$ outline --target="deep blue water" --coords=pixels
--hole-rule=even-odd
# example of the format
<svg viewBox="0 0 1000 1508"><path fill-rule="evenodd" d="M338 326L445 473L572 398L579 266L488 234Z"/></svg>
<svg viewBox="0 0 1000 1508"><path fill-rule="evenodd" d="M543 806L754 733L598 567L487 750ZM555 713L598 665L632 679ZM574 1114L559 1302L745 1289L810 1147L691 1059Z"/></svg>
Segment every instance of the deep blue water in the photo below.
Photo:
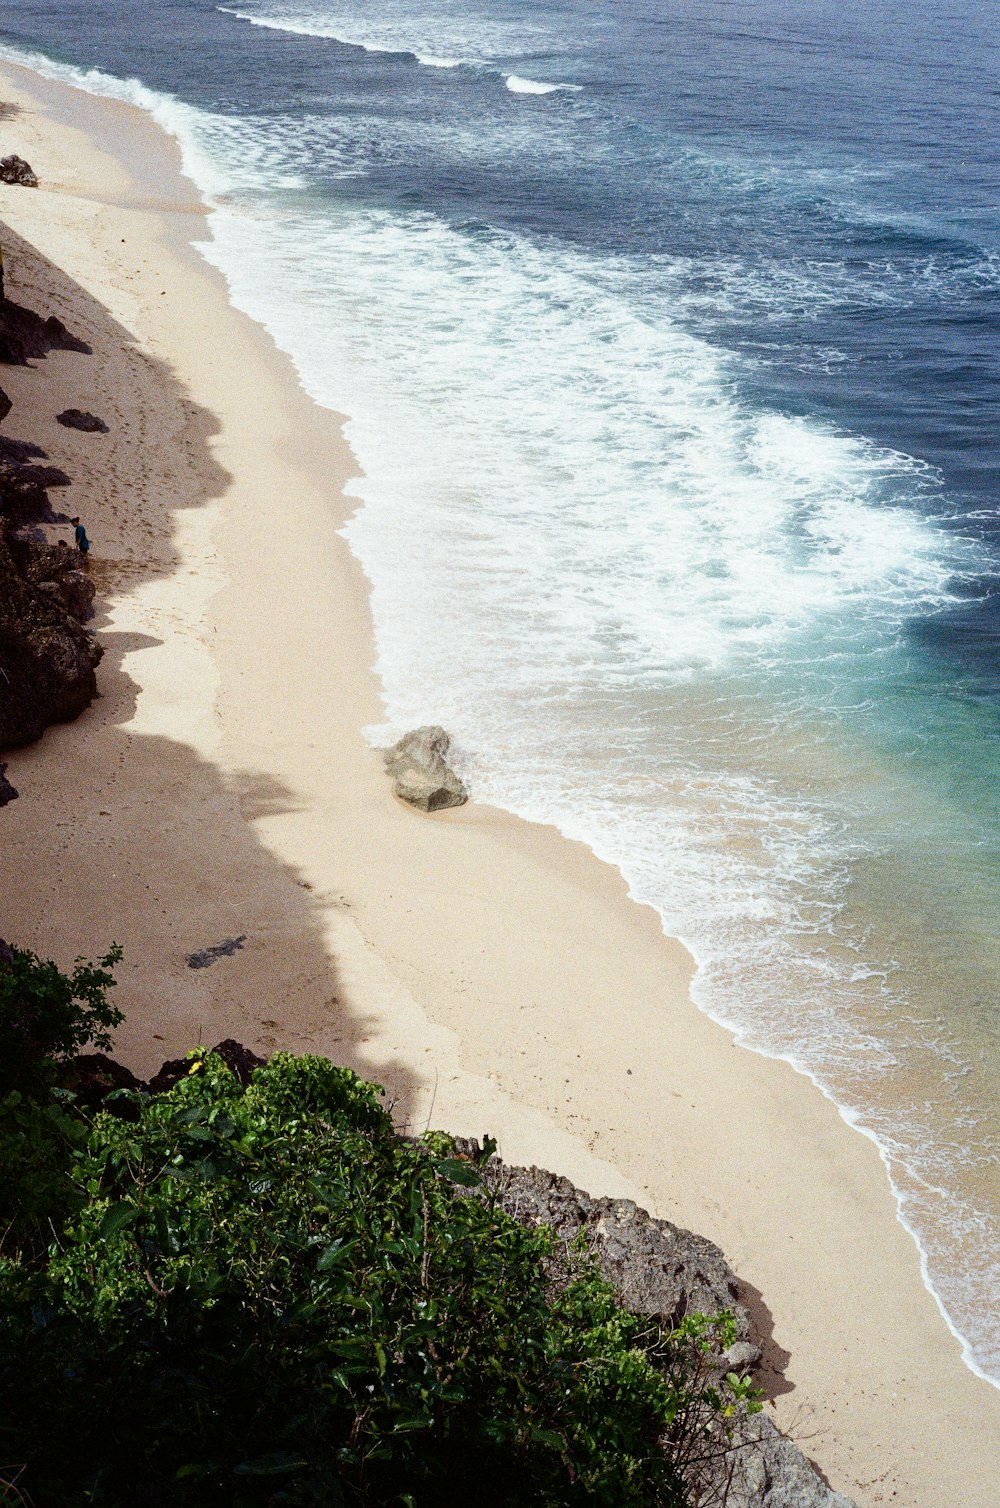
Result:
<svg viewBox="0 0 1000 1508"><path fill-rule="evenodd" d="M189 171L217 207L208 254L228 275L233 296L292 353L308 391L351 417L350 436L366 473L348 535L370 578L389 724L445 720L460 739L477 793L581 837L614 862L698 957L698 1000L759 1049L788 1056L815 1076L886 1150L902 1215L921 1240L931 1281L979 1367L1000 1377L994 1304L998 1273L1000 800L998 796L1000 523L997 489L1000 322L1000 36L991 7L965 0L845 7L834 3L566 4L430 0L236 0L228 10L200 0L137 7L122 0L0 3L0 44L69 68L63 76L140 102L181 138Z"/></svg>

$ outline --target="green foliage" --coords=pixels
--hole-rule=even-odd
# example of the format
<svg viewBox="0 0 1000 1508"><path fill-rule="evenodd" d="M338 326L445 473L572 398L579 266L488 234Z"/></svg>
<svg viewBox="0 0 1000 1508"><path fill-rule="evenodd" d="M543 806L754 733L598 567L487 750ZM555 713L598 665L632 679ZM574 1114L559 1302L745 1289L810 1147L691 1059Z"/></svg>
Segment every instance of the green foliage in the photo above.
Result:
<svg viewBox="0 0 1000 1508"><path fill-rule="evenodd" d="M13 1089L30 1096L52 1080L55 1060L77 1053L87 1042L106 1049L111 1047L110 1031L123 1020L122 1013L107 1001L107 991L116 985L111 971L123 954L115 945L96 966L78 958L71 974L63 974L53 962L41 960L31 952L12 948L10 958L0 964L0 1100Z"/></svg>
<svg viewBox="0 0 1000 1508"><path fill-rule="evenodd" d="M86 1127L67 1101L51 1090L59 1059L74 1055L88 1042L105 1049L111 1046L110 1032L123 1018L106 996L115 983L111 971L122 955L115 945L97 966L78 959L71 974L62 974L54 963L40 960L30 952L11 949L0 964L0 1250L16 1246L43 1252L52 1238L52 1222L58 1224L78 1200L64 1169L71 1149L85 1138Z"/></svg>
<svg viewBox="0 0 1000 1508"><path fill-rule="evenodd" d="M480 1171L439 1134L414 1143L397 1137L375 1087L320 1058L279 1054L243 1088L218 1058L198 1050L185 1077L166 1095L125 1095L131 1119L118 1118L121 1096L88 1124L65 1098L8 1096L0 1114L0 1168L37 1143L34 1221L49 1221L50 1246L0 1247L0 1504L25 1499L38 1508L91 1504L231 1508L397 1504L433 1508L473 1502L486 1508L549 1508L577 1504L683 1506L677 1466L692 1429L703 1435L706 1406L719 1419L732 1409L740 1384L709 1389L696 1361L711 1339L709 1322L694 1321L667 1338L618 1306L583 1254L557 1251L551 1231L526 1229L497 1208L480 1184Z"/></svg>
<svg viewBox="0 0 1000 1508"><path fill-rule="evenodd" d="M0 1253L17 1249L26 1255L43 1256L52 1239L53 1231L83 1201L66 1175L66 1166L73 1149L86 1140L88 1127L81 1117L61 1097L27 1098L15 1090L0 1101Z"/></svg>

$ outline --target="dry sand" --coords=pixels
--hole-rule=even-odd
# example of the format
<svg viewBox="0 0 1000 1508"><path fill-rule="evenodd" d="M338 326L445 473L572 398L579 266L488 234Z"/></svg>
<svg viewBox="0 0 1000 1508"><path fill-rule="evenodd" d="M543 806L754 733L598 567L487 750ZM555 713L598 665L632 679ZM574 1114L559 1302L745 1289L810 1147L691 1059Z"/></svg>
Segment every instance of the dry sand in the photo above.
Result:
<svg viewBox="0 0 1000 1508"><path fill-rule="evenodd" d="M3 433L38 443L74 480L53 502L88 525L99 597L100 698L80 720L7 757L20 798L0 815L0 934L63 962L122 943L120 1056L141 1072L195 1043L232 1035L259 1049L319 1050L385 1083L402 1123L497 1135L504 1156L557 1168L593 1193L626 1194L717 1241L743 1279L768 1335L768 1407L835 1485L867 1508L997 1508L1000 1392L972 1376L921 1279L916 1247L897 1221L879 1155L803 1077L741 1049L688 1002L691 961L648 910L632 903L618 874L557 834L475 804L427 819L398 804L360 729L381 719L365 580L336 531L352 508L340 488L356 469L335 416L313 406L264 332L229 307L223 283L189 244L211 234L173 143L142 113L5 66L0 96L22 108L0 127L3 149L28 157L43 181L39 191L0 187L9 295L44 314L57 313L94 354L59 353L0 377L16 406ZM93 410L109 423L108 435L75 434L53 420L67 405ZM186 966L190 952L245 934L243 949L202 971Z"/></svg>

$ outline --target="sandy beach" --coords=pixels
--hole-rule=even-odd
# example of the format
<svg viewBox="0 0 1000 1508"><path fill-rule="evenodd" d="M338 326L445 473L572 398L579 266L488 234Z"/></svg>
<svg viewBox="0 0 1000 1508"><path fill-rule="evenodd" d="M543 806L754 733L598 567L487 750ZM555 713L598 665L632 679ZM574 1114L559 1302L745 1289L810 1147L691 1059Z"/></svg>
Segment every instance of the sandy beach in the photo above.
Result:
<svg viewBox="0 0 1000 1508"><path fill-rule="evenodd" d="M921 1276L918 1249L898 1221L878 1151L801 1075L740 1048L688 1000L692 959L587 849L478 803L427 819L400 804L362 729L382 720L366 583L338 531L354 506L342 487L357 470L336 416L312 404L268 336L228 304L224 282L197 253L211 226L171 140L144 113L3 65L0 98L17 108L0 126L0 144L28 159L42 180L39 190L0 186L8 297L64 322L94 353L60 352L0 375L14 406L2 435L39 444L73 481L51 495L57 511L82 515L92 539L102 695L80 719L5 757L20 798L0 814L0 935L64 964L121 943L119 1056L143 1074L197 1042L233 1036L257 1050L319 1051L384 1084L400 1124L496 1136L505 1159L553 1167L593 1193L623 1195L716 1241L738 1273L769 1342L763 1378L770 1412L835 1486L866 1508L996 1508L1000 1392L972 1375ZM108 434L77 434L54 418L71 405L100 415ZM209 968L190 969L187 955L235 937L244 944Z"/></svg>

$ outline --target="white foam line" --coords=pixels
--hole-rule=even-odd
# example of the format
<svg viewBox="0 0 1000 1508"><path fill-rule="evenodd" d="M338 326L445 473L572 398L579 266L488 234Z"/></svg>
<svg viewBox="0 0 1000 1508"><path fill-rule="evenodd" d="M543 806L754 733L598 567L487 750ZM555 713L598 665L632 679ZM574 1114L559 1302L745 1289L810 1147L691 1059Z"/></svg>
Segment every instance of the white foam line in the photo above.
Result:
<svg viewBox="0 0 1000 1508"><path fill-rule="evenodd" d="M216 194L227 192L228 184L225 174L201 149L197 141L195 123L200 119L208 118L207 113L185 103L175 96L151 89L136 78L121 79L95 68L85 69L53 60L43 54L4 43L0 48L0 57L20 66L30 69L45 78L102 98L111 99L139 108L152 117L156 124L177 142L181 150L182 170L195 184L209 209L217 208Z"/></svg>
<svg viewBox="0 0 1000 1508"><path fill-rule="evenodd" d="M319 22L312 22L273 19L251 14L233 7L218 5L216 10L260 28L301 36L333 41L369 53L408 57L427 67L449 70L465 66L485 66L472 59L443 57L415 51L409 47L375 43L370 41L362 42L354 38L344 36L332 27Z"/></svg>
<svg viewBox="0 0 1000 1508"><path fill-rule="evenodd" d="M533 95L547 95L556 91L581 92L582 86L574 84L541 82L522 77L514 74L504 76L507 89L514 93L519 93Z"/></svg>
<svg viewBox="0 0 1000 1508"><path fill-rule="evenodd" d="M922 1284L932 1298L949 1332L960 1346L963 1362L974 1375L1000 1391L1000 1379L985 1371L975 1358L969 1341L957 1328L932 1280L928 1256L919 1234L906 1215L907 1196L893 1176L893 1160L877 1133L862 1121L860 1112L841 1104L815 1071L805 1065L791 1053L772 1050L752 1039L743 1026L709 1004L699 986L704 974L705 961L690 937L669 932L661 907L637 890L628 874L627 867L601 849L601 845L555 817L550 820L564 838L583 843L599 860L618 870L625 879L629 898L637 904L651 904L660 916L665 935L681 943L695 963L695 971L689 988L690 998L701 1012L732 1035L736 1045L770 1061L783 1062L808 1080L836 1110L847 1127L872 1142L885 1169L897 1219L917 1248ZM513 815L523 815L511 807Z"/></svg>
<svg viewBox="0 0 1000 1508"><path fill-rule="evenodd" d="M253 26L294 35L337 42L344 46L357 48L368 53L406 56L422 61L415 52L407 47L358 41L341 35L331 27L315 22L297 22L293 20L279 20L253 15L234 8L220 5L216 7L218 12L230 15Z"/></svg>
<svg viewBox="0 0 1000 1508"><path fill-rule="evenodd" d="M795 1071L809 1080L828 1102L832 1104L846 1125L873 1143L884 1166L898 1221L911 1237L917 1249L922 1283L932 1298L949 1332L960 1345L963 1361L973 1374L1000 1391L1000 1379L986 1372L976 1360L968 1340L956 1327L931 1278L928 1255L917 1231L906 1215L907 1195L899 1186L893 1175L893 1160L877 1133L862 1122L861 1112L842 1105L815 1072L804 1065L791 1054L772 1051L755 1043L738 1026L697 998L697 986L702 967L691 943L683 937L678 939L695 960L696 972L691 985L691 997L702 1012L733 1035L738 1046L750 1050L767 1059L786 1063ZM910 1168L911 1175L916 1179L918 1175Z"/></svg>
<svg viewBox="0 0 1000 1508"><path fill-rule="evenodd" d="M494 71L494 65L483 59L444 57L416 50L401 44L397 46L344 36L341 31L318 20L279 19L256 15L231 6L217 5L216 10L260 28L302 36L335 41L344 46L356 47L368 53L393 55L413 58L421 65L438 69L450 70L466 66ZM513 74L503 75L506 88L514 93L544 96L558 91L580 92L583 86L577 84L539 81Z"/></svg>

